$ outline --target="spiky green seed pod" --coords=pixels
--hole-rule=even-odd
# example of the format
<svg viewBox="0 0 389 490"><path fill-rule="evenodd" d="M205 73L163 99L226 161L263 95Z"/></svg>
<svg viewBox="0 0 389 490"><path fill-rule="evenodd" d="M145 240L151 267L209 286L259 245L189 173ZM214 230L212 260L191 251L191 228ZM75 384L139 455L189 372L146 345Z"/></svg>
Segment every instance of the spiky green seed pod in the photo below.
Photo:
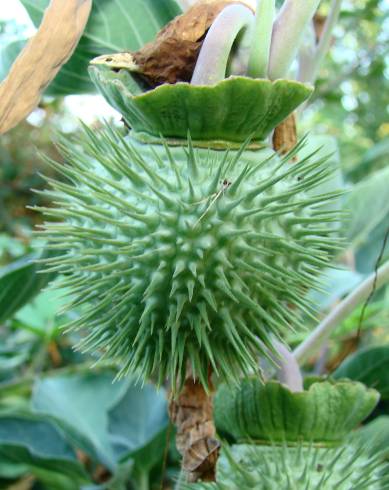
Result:
<svg viewBox="0 0 389 490"><path fill-rule="evenodd" d="M67 140L61 146L68 165L51 164L66 178L68 182L49 181L53 189L49 194L57 205L42 210L55 220L45 224L45 236L51 247L63 252L46 262L50 270L66 275L62 285L67 287L74 300L69 307L83 305L82 315L68 327L89 329L81 345L82 349L98 350L120 363L121 373L138 372L145 378L157 373L161 382L167 375L173 380L184 373L188 359L195 373L206 386L208 367L212 365L216 373L230 380L237 380L241 372L257 371L257 353L267 354L267 347L271 348L271 333L279 337L288 329L299 325L298 310L309 310L309 305L304 296L307 288L316 284L315 277L320 268L326 267L336 245L327 223L335 219L333 212L319 207L337 196L337 191L315 196L314 191L331 173L323 159L308 158L295 165L289 162L294 153L281 160L269 150L213 151L193 148L190 139L185 147L151 146L123 137L119 131L108 127L97 133L85 128L84 134L71 144Z"/></svg>
<svg viewBox="0 0 389 490"><path fill-rule="evenodd" d="M292 448L287 446L277 447L245 445L238 445L224 451L218 463L217 479L216 483L199 483L181 486L181 490L244 490L254 489L259 490L379 490L388 488L389 479L385 473L385 465L379 455L373 456L368 456L362 447L356 447L350 443L337 448L330 448L306 447L301 445Z"/></svg>
<svg viewBox="0 0 389 490"><path fill-rule="evenodd" d="M121 111L126 122L134 128L126 138L118 130L107 127L97 133L86 128L78 140L61 144L67 166L50 163L66 178L67 182L50 181L55 207L42 210L55 221L46 223L44 233L50 247L61 251L59 255L46 261L49 270L61 272L65 278L62 282L73 299L70 307L81 306L81 316L68 327L87 331L79 347L84 350L96 350L118 363L122 374L137 372L143 379L156 374L160 383L169 376L173 383L182 382L189 360L194 374L206 387L209 367L226 379L236 382L240 374L258 370L258 354L267 355L272 348L271 336L281 337L287 329L299 327L298 312L311 308L305 297L306 290L316 285L315 276L326 266L338 245L329 223L337 221L337 214L322 205L338 197L337 191L321 193L320 186L332 173L324 160L311 155L295 166L290 163L298 148L281 161L262 141L276 125L310 95L312 87L284 79L274 82L235 77L208 88L186 84L165 85L144 93L127 70L112 70L100 62L91 68L91 76L108 101Z"/></svg>

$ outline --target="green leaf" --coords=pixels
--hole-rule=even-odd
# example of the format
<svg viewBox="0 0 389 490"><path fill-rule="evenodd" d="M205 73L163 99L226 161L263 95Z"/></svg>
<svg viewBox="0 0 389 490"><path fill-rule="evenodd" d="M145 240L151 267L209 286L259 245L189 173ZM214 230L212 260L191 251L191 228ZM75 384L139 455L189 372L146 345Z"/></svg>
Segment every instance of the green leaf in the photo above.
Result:
<svg viewBox="0 0 389 490"><path fill-rule="evenodd" d="M58 430L49 422L34 414L18 414L3 412L0 415L0 444L5 445L19 445L28 449L31 454L44 458L54 458L75 460L75 454L73 450L60 434Z"/></svg>
<svg viewBox="0 0 389 490"><path fill-rule="evenodd" d="M354 167L348 173L348 178L355 180L359 180L363 178L366 174L370 172L375 165L382 160L384 162L389 152L389 137L387 137L376 144L369 149L362 157L358 164Z"/></svg>
<svg viewBox="0 0 389 490"><path fill-rule="evenodd" d="M162 460L165 448L166 438L165 430L168 424L166 393L161 388L158 392L153 385L147 384L142 387L135 385L131 385L122 399L109 413L109 431L111 441L115 448L115 452L121 457L125 454L127 458L134 459L138 467L145 471L149 470L157 463Z"/></svg>
<svg viewBox="0 0 389 490"><path fill-rule="evenodd" d="M27 41L26 39L18 39L13 41L12 41L7 44L3 45L0 51L0 79L5 78L17 56L24 47Z"/></svg>
<svg viewBox="0 0 389 490"><path fill-rule="evenodd" d="M94 87L89 78L87 70L88 64L91 59L102 54L113 52L132 51L137 50L146 43L154 39L158 31L182 11L174 0L94 0L91 14L85 31L76 50L71 58L63 67L48 89L46 93L50 95L66 95L70 94L94 92ZM44 11L49 4L49 0L20 0L27 10L35 26L40 24ZM15 53L15 46L6 50Z"/></svg>
<svg viewBox="0 0 389 490"><path fill-rule="evenodd" d="M49 488L53 490L78 490L81 485L88 482L88 477L77 459L74 451L57 428L50 422L36 415L25 413L13 413L1 412L0 417L0 476L8 478L19 475L27 471L37 477L41 482L49 484Z"/></svg>
<svg viewBox="0 0 389 490"><path fill-rule="evenodd" d="M48 283L54 276L54 274L39 273L40 266L33 261L37 257L27 256L0 269L0 323L2 323L10 317L39 293Z"/></svg>
<svg viewBox="0 0 389 490"><path fill-rule="evenodd" d="M32 405L35 412L52 417L60 427L64 429L71 440L92 457L95 461L103 464L113 471L116 465L116 458L108 435L108 411L115 406L124 395L128 385L128 381L119 381L113 382L114 373L110 371L101 372L96 371L49 377L39 380L35 384L32 400Z"/></svg>
<svg viewBox="0 0 389 490"><path fill-rule="evenodd" d="M132 384L129 380L112 382L115 374L111 371L75 373L42 379L35 384L32 403L36 413L47 416L63 429L67 438L93 458L95 462L105 465L114 474L110 486L114 482L117 488L124 488L124 482L128 481L130 470L134 478L149 473L157 464L162 462L166 441L166 429L168 421L166 396L163 390L157 391L153 385L147 384L142 387Z"/></svg>
<svg viewBox="0 0 389 490"><path fill-rule="evenodd" d="M160 431L166 428L168 423L166 394L162 388L158 392L152 384L147 384L142 387L135 385L131 385L122 399L109 413L109 431L111 435L111 441L116 446L119 453L135 451L149 443Z"/></svg>
<svg viewBox="0 0 389 490"><path fill-rule="evenodd" d="M27 41L26 39L20 39L18 40L14 40L6 44L2 44L0 51L0 80L3 80L7 75L14 61L18 55L25 45Z"/></svg>
<svg viewBox="0 0 389 490"><path fill-rule="evenodd" d="M371 347L359 351L346 359L337 369L332 376L337 379L346 378L362 382L368 386L374 388L381 393L382 399L389 399L389 345L383 345L385 346Z"/></svg>
<svg viewBox="0 0 389 490"><path fill-rule="evenodd" d="M44 336L53 335L54 337L60 334L59 330L61 323L65 322L64 316L59 316L58 312L64 305L66 301L61 297L63 294L63 290L48 290L40 293L31 301L16 313L15 318L17 320L28 327L32 330Z"/></svg>
<svg viewBox="0 0 389 490"><path fill-rule="evenodd" d="M378 257L383 245L384 237L389 227L389 201L388 197L389 179L389 167L374 173L375 174L355 185L347 198L345 207L349 211L350 215L345 223L346 230L346 238L350 241L352 246L356 253L356 265L359 272L365 273L369 273L373 271ZM388 242L383 261L389 254L389 242Z"/></svg>

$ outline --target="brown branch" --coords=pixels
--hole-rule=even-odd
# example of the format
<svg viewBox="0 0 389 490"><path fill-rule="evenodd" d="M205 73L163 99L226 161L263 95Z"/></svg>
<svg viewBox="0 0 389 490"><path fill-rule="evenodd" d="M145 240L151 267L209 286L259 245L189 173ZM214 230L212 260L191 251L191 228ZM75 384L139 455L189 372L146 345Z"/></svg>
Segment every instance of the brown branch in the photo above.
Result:
<svg viewBox="0 0 389 490"><path fill-rule="evenodd" d="M206 481L215 481L216 471L216 465L219 453L220 444L215 438L216 431L213 420L213 410L212 395L208 395L201 383L193 378L191 371L188 371L186 380L182 390L176 399L172 399L170 403L169 410L171 419L177 428L176 444L178 450L182 456L182 468L186 475L187 482ZM210 379L209 381L210 387L212 388Z"/></svg>
<svg viewBox="0 0 389 490"><path fill-rule="evenodd" d="M287 153L296 146L297 142L297 134L296 119L296 115L293 113L275 128L273 135L273 147L275 151L283 155Z"/></svg>
<svg viewBox="0 0 389 490"><path fill-rule="evenodd" d="M0 133L4 133L15 126L21 121L38 105L40 97L43 91L54 78L62 66L70 57L76 47L83 32L91 10L92 0L52 0L45 13L37 33L30 40L16 59L7 77L0 85Z"/></svg>

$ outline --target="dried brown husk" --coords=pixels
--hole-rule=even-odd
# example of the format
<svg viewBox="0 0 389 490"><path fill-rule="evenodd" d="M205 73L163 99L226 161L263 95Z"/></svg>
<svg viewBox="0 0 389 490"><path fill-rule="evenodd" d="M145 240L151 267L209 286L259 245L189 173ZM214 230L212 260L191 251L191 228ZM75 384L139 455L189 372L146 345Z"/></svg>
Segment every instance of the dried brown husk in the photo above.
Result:
<svg viewBox="0 0 389 490"><path fill-rule="evenodd" d="M190 369L189 368L184 385L177 399L172 399L169 406L169 412L171 420L177 427L176 444L178 450L182 456L182 468L186 474L186 479L188 482L205 481L215 481L216 475L216 464L218 459L220 447L220 443L215 439L216 431L213 419L213 407L212 394L206 392L203 386L198 380L194 380ZM211 379L209 383L212 388Z"/></svg>
<svg viewBox="0 0 389 490"><path fill-rule="evenodd" d="M273 136L273 149L282 155L286 154L290 151L296 146L298 141L297 136L296 114L293 113L277 126L274 131ZM297 157L293 157L293 161L296 161Z"/></svg>
<svg viewBox="0 0 389 490"><path fill-rule="evenodd" d="M185 13L177 17L161 30L155 41L147 44L140 50L132 54L134 60L137 66L137 72L141 74L152 87L165 83L173 84L182 81L190 81L205 35L219 13L227 6L232 3L246 3L237 1L225 0L207 0L198 2Z"/></svg>

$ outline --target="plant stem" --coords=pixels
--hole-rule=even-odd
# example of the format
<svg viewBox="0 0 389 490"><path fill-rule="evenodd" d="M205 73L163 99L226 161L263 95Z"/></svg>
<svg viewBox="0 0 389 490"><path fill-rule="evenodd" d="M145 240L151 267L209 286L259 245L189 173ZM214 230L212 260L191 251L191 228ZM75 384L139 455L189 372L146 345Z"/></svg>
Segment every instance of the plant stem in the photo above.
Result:
<svg viewBox="0 0 389 490"><path fill-rule="evenodd" d="M269 62L273 23L275 16L275 0L257 0L257 4L255 20L255 27L251 43L251 49L248 67L248 76L256 78L267 78Z"/></svg>
<svg viewBox="0 0 389 490"><path fill-rule="evenodd" d="M300 81L314 83L317 77L319 69L324 58L330 48L333 30L338 21L341 9L342 0L333 0L332 3L330 12L325 23L324 29L317 48L314 52L311 61L302 73L302 77L299 77Z"/></svg>
<svg viewBox="0 0 389 490"><path fill-rule="evenodd" d="M313 355L316 351L331 334L336 328L357 306L368 298L374 285L377 289L389 282L389 260L378 269L377 273L373 273L340 303L330 313L317 327L309 336L294 352L294 356L301 364L306 360L308 356Z"/></svg>
<svg viewBox="0 0 389 490"><path fill-rule="evenodd" d="M283 344L277 340L273 341L274 346L278 353L278 356L274 356L274 361L278 366L276 376L279 381L284 384L293 392L300 392L304 391L303 384L303 377L296 359L292 352Z"/></svg>
<svg viewBox="0 0 389 490"><path fill-rule="evenodd" d="M139 473L138 482L138 490L149 490L149 475L147 471L142 471Z"/></svg>
<svg viewBox="0 0 389 490"><path fill-rule="evenodd" d="M209 30L202 45L192 78L191 84L196 85L212 85L224 79L226 74L227 66L232 47L238 35L244 30L251 28L254 22L254 16L252 12L249 8L242 5L235 4L225 8L216 18Z"/></svg>
<svg viewBox="0 0 389 490"><path fill-rule="evenodd" d="M215 481L216 473L216 466L220 444L215 438L216 431L213 420L213 411L212 394L207 393L201 382L194 379L191 369L188 369L185 382L181 392L176 399L172 399L169 406L169 411L172 422L176 425L177 429L176 442L177 448L182 456L182 465L183 479L190 483L198 481ZM211 381L209 378L209 384L211 388Z"/></svg>
<svg viewBox="0 0 389 490"><path fill-rule="evenodd" d="M286 0L274 23L271 46L269 73L269 78L273 80L283 78L287 76L293 61L299 49L307 26L312 19L318 7L320 0Z"/></svg>

